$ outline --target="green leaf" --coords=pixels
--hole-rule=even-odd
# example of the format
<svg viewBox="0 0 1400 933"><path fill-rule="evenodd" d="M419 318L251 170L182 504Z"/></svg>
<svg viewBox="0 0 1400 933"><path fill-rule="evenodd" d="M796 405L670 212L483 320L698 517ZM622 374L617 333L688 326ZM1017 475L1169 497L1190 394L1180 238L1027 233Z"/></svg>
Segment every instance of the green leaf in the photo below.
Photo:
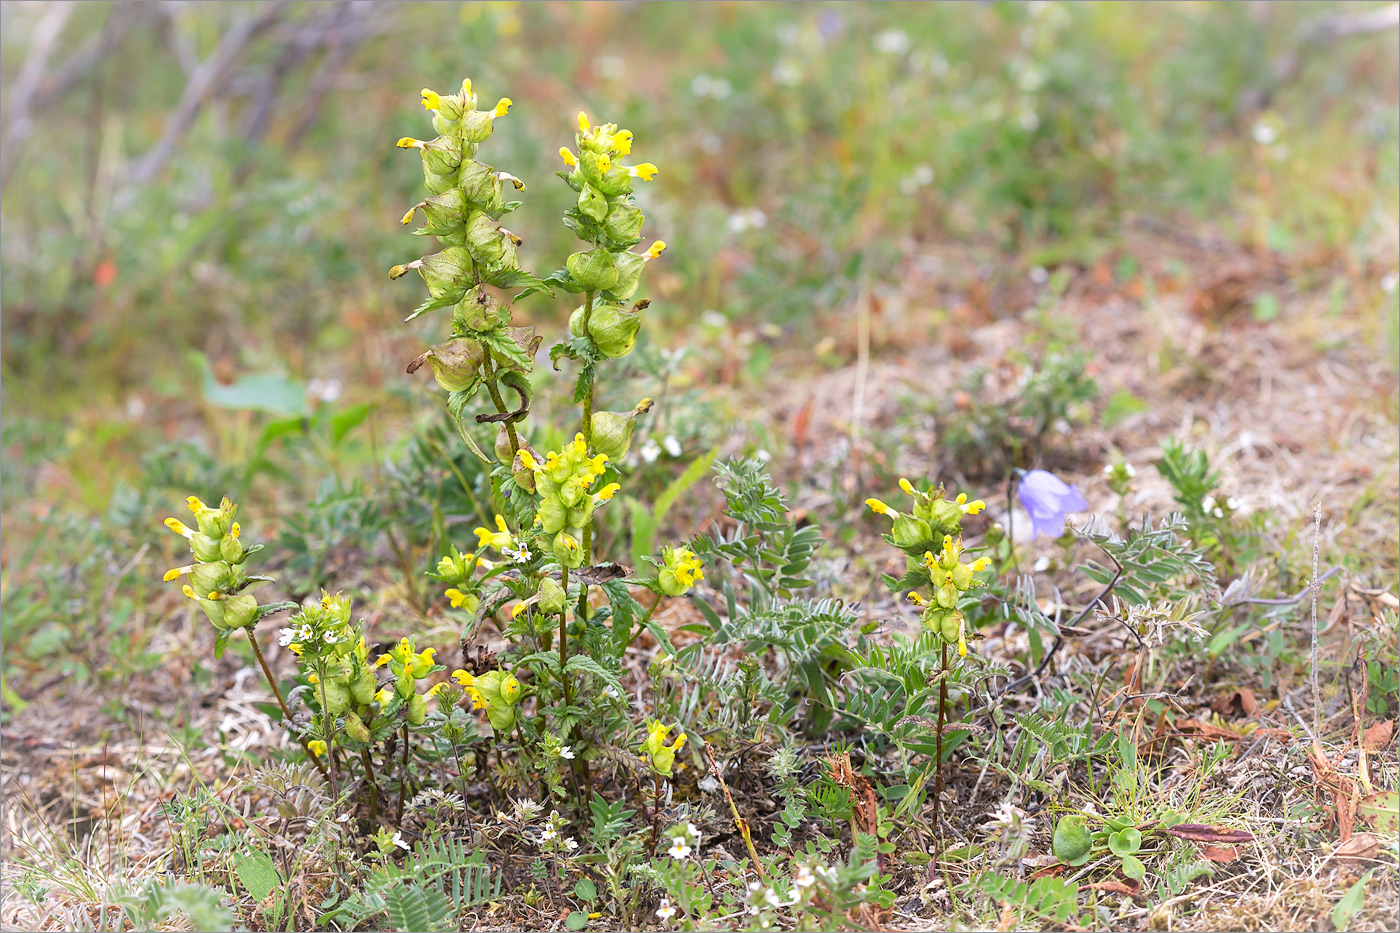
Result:
<svg viewBox="0 0 1400 933"><path fill-rule="evenodd" d="M222 631L217 635L214 649L215 659L221 659L224 652L227 646L231 632L229 631Z"/></svg>
<svg viewBox="0 0 1400 933"><path fill-rule="evenodd" d="M305 383L274 373L256 373L247 375L227 386L217 382L207 356L194 351L189 357L201 376L201 393L207 403L216 407L232 410L259 411L282 416L302 416L308 411Z"/></svg>
<svg viewBox="0 0 1400 933"><path fill-rule="evenodd" d="M332 444L337 446L350 431L364 422L372 411L371 404L360 404L346 409L333 415L330 420Z"/></svg>
<svg viewBox="0 0 1400 933"><path fill-rule="evenodd" d="M1261 322L1267 322L1275 320L1279 316L1280 305L1276 296L1270 292L1264 292L1256 296L1252 313L1254 320Z"/></svg>
<svg viewBox="0 0 1400 933"><path fill-rule="evenodd" d="M235 872L239 880L252 898L260 903L283 882L270 855L260 851L255 851L238 863Z"/></svg>
<svg viewBox="0 0 1400 933"><path fill-rule="evenodd" d="M1134 415L1147 411L1149 406L1144 400L1124 389L1119 389L1108 399L1101 418L1102 424L1105 428L1112 428Z"/></svg>
<svg viewBox="0 0 1400 933"><path fill-rule="evenodd" d="M1052 847L1054 855L1063 862L1072 867L1077 867L1086 863L1089 859L1092 841L1084 816L1077 814L1071 814L1059 819L1052 837Z"/></svg>
<svg viewBox="0 0 1400 933"><path fill-rule="evenodd" d="M575 910L569 913L565 921L565 928L571 931L578 931L582 930L586 927L588 920L587 914L579 910Z"/></svg>
<svg viewBox="0 0 1400 933"><path fill-rule="evenodd" d="M574 894L585 901L593 901L597 896L597 891L595 883L590 878L580 878L576 883L574 887Z"/></svg>
<svg viewBox="0 0 1400 933"><path fill-rule="evenodd" d="M1124 875L1129 878L1134 880L1141 881L1145 875L1145 867L1142 861L1135 855L1130 855L1121 856L1122 862L1121 869Z"/></svg>
<svg viewBox="0 0 1400 933"><path fill-rule="evenodd" d="M1345 933L1353 916L1363 907L1365 888L1376 869L1372 868L1359 878L1357 882L1351 886L1335 907L1332 913L1332 922L1335 929L1340 933Z"/></svg>
<svg viewBox="0 0 1400 933"><path fill-rule="evenodd" d="M1111 833L1108 838L1108 844L1110 851L1121 858L1135 854L1141 846L1142 836L1140 830L1130 827Z"/></svg>

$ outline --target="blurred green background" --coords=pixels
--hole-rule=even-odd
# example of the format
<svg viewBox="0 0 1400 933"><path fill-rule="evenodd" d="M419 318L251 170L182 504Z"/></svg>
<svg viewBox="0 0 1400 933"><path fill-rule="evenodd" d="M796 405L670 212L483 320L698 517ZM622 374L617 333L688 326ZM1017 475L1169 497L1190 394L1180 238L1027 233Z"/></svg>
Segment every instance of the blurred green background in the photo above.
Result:
<svg viewBox="0 0 1400 933"><path fill-rule="evenodd" d="M726 415L706 412L705 383L773 379L774 346L810 356L827 315L850 308L863 283L898 281L924 252L955 248L992 288L1044 265L1135 262L1121 247L1128 228L1211 238L1245 251L1287 256L1327 250L1353 271L1376 311L1372 336L1393 342L1392 304L1376 287L1394 267L1397 185L1397 30L1356 27L1392 5L1307 3L548 3L10 3L3 4L4 145L0 179L3 419L4 635L26 646L4 662L36 676L60 646L79 649L62 671L84 677L147 644L146 601L158 589L138 553L159 544L157 522L186 493L242 495L267 536L275 529L295 590L343 580L358 555L377 549L411 579L451 526L481 512L482 474L443 425L435 390L402 372L442 326L430 316L402 325L420 290L384 273L421 252L397 221L422 190L417 157L393 148L400 135L429 135L418 88L452 90L469 75L484 101L515 100L480 157L528 182L510 227L524 238L521 266L544 274L561 265L573 239L558 220L572 193L553 176L579 110L635 130L635 156L662 167L640 196L649 235L669 242L663 271L649 275L655 315L630 376L691 391L691 423L662 426L704 444ZM516 309L516 319L561 328L568 307L536 296ZM669 350L717 347L697 373ZM410 580L401 597L426 607Z"/></svg>

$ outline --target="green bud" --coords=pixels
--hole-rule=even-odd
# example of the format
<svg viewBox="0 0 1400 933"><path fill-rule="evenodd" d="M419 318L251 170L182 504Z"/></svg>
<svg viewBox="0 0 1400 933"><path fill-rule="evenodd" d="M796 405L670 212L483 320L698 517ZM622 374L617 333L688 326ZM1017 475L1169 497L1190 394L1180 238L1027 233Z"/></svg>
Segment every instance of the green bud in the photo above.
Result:
<svg viewBox="0 0 1400 933"><path fill-rule="evenodd" d="M255 622L258 616L258 603L256 597L250 594L243 594L224 598L218 601L224 604L223 616L225 625L230 629L246 628Z"/></svg>
<svg viewBox="0 0 1400 933"><path fill-rule="evenodd" d="M484 360L484 351L480 342L466 338L456 338L444 343L436 345L410 362L407 368L409 374L415 373L425 362L429 363L439 384L449 391L467 391L477 386L479 369Z"/></svg>
<svg viewBox="0 0 1400 933"><path fill-rule="evenodd" d="M507 268L513 268L516 261L516 248L519 243L519 238L505 230L484 211L473 210L467 219L466 247L471 257L488 270L492 272Z"/></svg>
<svg viewBox="0 0 1400 933"><path fill-rule="evenodd" d="M956 535L960 530L963 513L961 507L955 502L947 499L939 498L932 501L929 510L930 515L929 522L932 529L945 535Z"/></svg>
<svg viewBox="0 0 1400 933"><path fill-rule="evenodd" d="M959 562L951 569L952 585L959 590L965 591L971 587L973 580L973 574L969 565Z"/></svg>
<svg viewBox="0 0 1400 933"><path fill-rule="evenodd" d="M246 559L246 550L238 539L230 534L225 536L220 540L219 549L220 557L230 564L240 564Z"/></svg>
<svg viewBox="0 0 1400 933"><path fill-rule="evenodd" d="M463 161L462 140L454 136L441 136L424 144L419 148L425 167L436 175L447 175L457 172Z"/></svg>
<svg viewBox="0 0 1400 933"><path fill-rule="evenodd" d="M582 565L584 555L578 539L565 531L561 531L553 538L553 553L556 559L563 565L575 570Z"/></svg>
<svg viewBox="0 0 1400 933"><path fill-rule="evenodd" d="M611 254L604 248L596 248L589 251L572 253L565 262L570 275L578 285L587 291L599 291L610 288L618 279L618 271Z"/></svg>
<svg viewBox="0 0 1400 933"><path fill-rule="evenodd" d="M371 740L371 732L360 717L355 712L347 712L345 716L345 726L348 734L357 741L368 744Z"/></svg>
<svg viewBox="0 0 1400 933"><path fill-rule="evenodd" d="M406 669L398 675L395 681L394 688L397 695L402 698L407 698L413 695L416 690L416 679L410 671Z"/></svg>
<svg viewBox="0 0 1400 933"><path fill-rule="evenodd" d="M604 234L620 249L627 249L640 240L644 216L639 209L620 203L610 206L603 223Z"/></svg>
<svg viewBox="0 0 1400 933"><path fill-rule="evenodd" d="M513 728L516 721L516 712L514 707L490 705L487 709L487 717L494 730L499 733L507 733Z"/></svg>
<svg viewBox="0 0 1400 933"><path fill-rule="evenodd" d="M641 325L640 314L610 303L595 304L589 320L589 332L596 346L607 358L620 358L630 353L635 346L635 340Z"/></svg>
<svg viewBox="0 0 1400 933"><path fill-rule="evenodd" d="M453 323L466 330L481 332L492 330L509 322L511 313L493 297L482 289L469 293L454 306L452 318Z"/></svg>
<svg viewBox="0 0 1400 933"><path fill-rule="evenodd" d="M622 251L613 255L618 273L617 281L607 290L608 298L617 301L625 301L634 294L639 286L641 274L646 262L646 255Z"/></svg>
<svg viewBox="0 0 1400 933"><path fill-rule="evenodd" d="M461 122L461 137L464 142L476 144L483 142L491 136L493 132L494 113L490 111L471 110L464 112Z"/></svg>
<svg viewBox="0 0 1400 933"><path fill-rule="evenodd" d="M423 235L445 236L460 232L464 224L467 210L461 189L455 187L443 193L426 199L417 206L425 215L426 223L417 233Z"/></svg>
<svg viewBox="0 0 1400 933"><path fill-rule="evenodd" d="M367 705L373 701L377 688L377 681L373 669L361 666L359 675L351 683L349 687L352 699L357 706Z"/></svg>
<svg viewBox="0 0 1400 933"><path fill-rule="evenodd" d="M556 534L564 528L567 518L567 509L557 496L552 495L544 498L539 505L537 513L540 519L542 529L545 534Z"/></svg>
<svg viewBox="0 0 1400 933"><path fill-rule="evenodd" d="M224 632L230 629L225 619L225 599L213 600L202 597L197 597L197 602L211 624L217 631Z"/></svg>
<svg viewBox="0 0 1400 933"><path fill-rule="evenodd" d="M424 185L432 195L440 195L456 187L458 183L457 174L453 173L444 175L435 173L430 170L426 162L423 162Z"/></svg>
<svg viewBox="0 0 1400 933"><path fill-rule="evenodd" d="M557 614L563 611L565 603L565 592L562 586L551 577L545 577L541 582L538 605L541 611L551 614Z"/></svg>
<svg viewBox="0 0 1400 933"><path fill-rule="evenodd" d="M203 562L224 560L221 550L221 538L213 537L200 533L196 533L189 538L191 549L196 559Z"/></svg>
<svg viewBox="0 0 1400 933"><path fill-rule="evenodd" d="M598 452L604 454L612 461L620 461L627 454L634 431L637 417L649 411L655 402L649 398L645 398L629 413L605 412L595 412L592 416L590 424L591 438L593 446Z"/></svg>
<svg viewBox="0 0 1400 933"><path fill-rule="evenodd" d="M609 205L605 196L596 188L589 184L585 183L581 186L577 203L579 212L595 221L602 221L607 214Z"/></svg>
<svg viewBox="0 0 1400 933"><path fill-rule="evenodd" d="M468 206L498 217L502 209L502 182L490 166L474 161L464 164L459 176L460 182L460 189Z"/></svg>
<svg viewBox="0 0 1400 933"><path fill-rule="evenodd" d="M227 591L233 589L237 581L229 563L225 561L213 561L196 564L190 572L190 585L196 594L206 595L215 591Z"/></svg>
<svg viewBox="0 0 1400 933"><path fill-rule="evenodd" d="M331 716L337 716L348 710L351 704L351 698L349 689L344 683L328 678L320 683L317 688L318 699L323 699L326 706L325 712Z"/></svg>
<svg viewBox="0 0 1400 933"><path fill-rule="evenodd" d="M914 516L901 513L894 521L891 530L891 536L895 546L902 549L907 548L928 548L928 543L932 537L932 531L927 522Z"/></svg>
<svg viewBox="0 0 1400 933"><path fill-rule="evenodd" d="M424 696L416 694L408 698L405 708L405 717L408 723L416 726L422 724L426 717L427 708Z"/></svg>

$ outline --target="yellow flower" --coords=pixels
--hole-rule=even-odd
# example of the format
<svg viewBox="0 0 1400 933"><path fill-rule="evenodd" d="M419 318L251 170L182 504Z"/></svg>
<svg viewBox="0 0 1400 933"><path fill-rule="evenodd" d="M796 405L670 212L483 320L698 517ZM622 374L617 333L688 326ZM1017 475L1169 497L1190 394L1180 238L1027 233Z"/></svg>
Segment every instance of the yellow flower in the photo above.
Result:
<svg viewBox="0 0 1400 933"><path fill-rule="evenodd" d="M519 602L512 610L512 619L516 619L528 610L528 605L524 602Z"/></svg>
<svg viewBox="0 0 1400 933"><path fill-rule="evenodd" d="M163 582L168 582L172 581L181 575L189 573L194 569L194 565L187 565L182 567L174 568L166 572L163 577Z"/></svg>
<svg viewBox="0 0 1400 933"><path fill-rule="evenodd" d="M922 595L917 592L910 592L906 598L917 606L923 607L927 605L927 600Z"/></svg>
<svg viewBox="0 0 1400 933"><path fill-rule="evenodd" d="M435 684L429 688L424 695L426 699L435 697L443 690L449 686L446 681Z"/></svg>
<svg viewBox="0 0 1400 933"><path fill-rule="evenodd" d="M629 168L628 172L631 177L638 178L647 181L652 180L659 170L653 163L645 162Z"/></svg>
<svg viewBox="0 0 1400 933"><path fill-rule="evenodd" d="M411 223L418 209L417 204L406 212L401 219L401 225L407 225Z"/></svg>
<svg viewBox="0 0 1400 933"><path fill-rule="evenodd" d="M513 104L512 99L503 97L498 102L492 112L494 117L500 117L506 115Z"/></svg>
<svg viewBox="0 0 1400 933"><path fill-rule="evenodd" d="M991 564L990 558L985 557L980 557L970 565L970 569L974 572L979 572L988 568Z"/></svg>
<svg viewBox="0 0 1400 933"><path fill-rule="evenodd" d="M420 148L425 145L422 141L409 137L401 137L396 144L398 148Z"/></svg>
<svg viewBox="0 0 1400 933"><path fill-rule="evenodd" d="M379 689L374 696L374 700L382 706L387 706L393 695L392 691L388 687Z"/></svg>
<svg viewBox="0 0 1400 933"><path fill-rule="evenodd" d="M319 684L319 678L315 671L307 674L307 679L310 684L315 685Z"/></svg>
<svg viewBox="0 0 1400 933"><path fill-rule="evenodd" d="M620 484L615 482L607 485L596 494L599 501L609 501L620 489Z"/></svg>
<svg viewBox="0 0 1400 933"><path fill-rule="evenodd" d="M598 156L597 163L597 167L600 174L605 174L611 169L612 165L610 157L605 153Z"/></svg>
<svg viewBox="0 0 1400 933"><path fill-rule="evenodd" d="M448 598L452 608L460 608L467 599L469 595L456 588L450 588L445 591L444 595Z"/></svg>
<svg viewBox="0 0 1400 933"><path fill-rule="evenodd" d="M307 743L310 751L317 757L323 757L327 751L327 746L324 740L312 740Z"/></svg>
<svg viewBox="0 0 1400 933"><path fill-rule="evenodd" d="M869 498L865 500L865 504L876 514L897 516L899 514L882 501L875 498Z"/></svg>
<svg viewBox="0 0 1400 933"><path fill-rule="evenodd" d="M192 537L195 531L186 526L177 519L172 517L165 519L164 524L171 530L187 539Z"/></svg>
<svg viewBox="0 0 1400 933"><path fill-rule="evenodd" d="M614 136L614 151L620 156L625 156L630 154L633 137L633 133L629 130L624 129L617 132Z"/></svg>
<svg viewBox="0 0 1400 933"><path fill-rule="evenodd" d="M239 522L234 522L231 527L230 534L232 538L237 539L241 536L241 528Z"/></svg>
<svg viewBox="0 0 1400 933"><path fill-rule="evenodd" d="M513 541L513 537L510 532L503 516L497 515L494 520L498 530L494 533L483 527L473 530L479 540L479 549L490 547L500 550L511 545Z"/></svg>
<svg viewBox="0 0 1400 933"><path fill-rule="evenodd" d="M458 669L449 676L458 681L461 686L465 687L471 687L475 682L475 677L470 673L463 669Z"/></svg>
<svg viewBox="0 0 1400 933"><path fill-rule="evenodd" d="M979 499L968 501L968 495L964 493L956 496L956 502L959 506L964 514L976 515L981 513L986 507L985 501Z"/></svg>
<svg viewBox="0 0 1400 933"><path fill-rule="evenodd" d="M590 124L587 116L585 112L581 111L578 114L578 124L580 132L588 132L590 128Z"/></svg>
<svg viewBox="0 0 1400 933"><path fill-rule="evenodd" d="M898 485L906 494L915 495L915 490L913 486L907 478L900 478Z"/></svg>
<svg viewBox="0 0 1400 933"><path fill-rule="evenodd" d="M571 168L577 166L577 158L568 147L560 147L559 154L564 163Z"/></svg>
<svg viewBox="0 0 1400 933"><path fill-rule="evenodd" d="M649 247L645 254L648 259L654 259L658 257L660 253L667 249L667 244L662 240L657 240Z"/></svg>
<svg viewBox="0 0 1400 933"><path fill-rule="evenodd" d="M441 98L437 93L429 89L424 88L420 91L423 106L428 110L433 111L440 109L441 103Z"/></svg>

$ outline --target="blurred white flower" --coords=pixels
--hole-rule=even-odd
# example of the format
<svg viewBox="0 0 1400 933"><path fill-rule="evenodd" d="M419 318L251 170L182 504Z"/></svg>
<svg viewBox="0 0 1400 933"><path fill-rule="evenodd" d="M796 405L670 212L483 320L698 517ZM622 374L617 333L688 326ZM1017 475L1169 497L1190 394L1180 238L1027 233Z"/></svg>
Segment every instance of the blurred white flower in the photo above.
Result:
<svg viewBox="0 0 1400 933"><path fill-rule="evenodd" d="M750 208L733 212L727 220L727 227L730 232L737 233L752 229L761 229L766 226L767 216L762 210L756 207Z"/></svg>
<svg viewBox="0 0 1400 933"><path fill-rule="evenodd" d="M570 745L562 745L559 751L559 756L563 759L569 759L571 760L575 758L575 753Z"/></svg>
<svg viewBox="0 0 1400 933"><path fill-rule="evenodd" d="M676 914L676 910L670 903L668 898L663 895L660 906L655 913L658 918L662 920L668 920Z"/></svg>
<svg viewBox="0 0 1400 933"><path fill-rule="evenodd" d="M392 842L394 846L410 851L411 847L404 839L401 832L395 832L392 838Z"/></svg>
<svg viewBox="0 0 1400 933"><path fill-rule="evenodd" d="M1279 136L1279 129L1273 122L1261 119L1255 123L1252 129L1252 136L1255 142L1262 146L1268 146L1276 142Z"/></svg>
<svg viewBox="0 0 1400 933"><path fill-rule="evenodd" d="M661 449L654 438L648 437L639 450L640 457L647 463L651 463L655 462L661 453Z"/></svg>
<svg viewBox="0 0 1400 933"><path fill-rule="evenodd" d="M874 39L874 48L881 53L892 55L902 55L908 52L911 46L910 38L903 30L896 28L890 28L878 33Z"/></svg>
<svg viewBox="0 0 1400 933"><path fill-rule="evenodd" d="M683 837L676 837L667 853L674 859L679 860L683 860L691 853L692 849L686 842Z"/></svg>
<svg viewBox="0 0 1400 933"><path fill-rule="evenodd" d="M1048 271L1044 266L1036 265L1029 270L1028 276L1033 284L1038 285L1045 285L1049 280L1050 276Z"/></svg>
<svg viewBox="0 0 1400 933"><path fill-rule="evenodd" d="M710 97L717 100L726 99L732 92L732 87L729 81L722 77L716 78L704 73L695 76L692 80L690 87L692 94L698 97Z"/></svg>
<svg viewBox="0 0 1400 933"><path fill-rule="evenodd" d="M803 74L798 66L788 61L782 61L771 70L771 78L777 84L785 86L796 86L802 82Z"/></svg>
<svg viewBox="0 0 1400 933"><path fill-rule="evenodd" d="M816 879L811 870L806 865L800 865L795 873L793 883L798 888L806 888L815 884Z"/></svg>
<svg viewBox="0 0 1400 933"><path fill-rule="evenodd" d="M624 59L615 55L608 54L599 56L594 60L593 68L600 76L609 79L620 79L626 75L626 63Z"/></svg>
<svg viewBox="0 0 1400 933"><path fill-rule="evenodd" d="M338 379L328 379L312 378L307 385L307 391L309 395L320 401L329 403L336 401L342 394L342 382Z"/></svg>
<svg viewBox="0 0 1400 933"><path fill-rule="evenodd" d="M1385 293L1390 294L1394 294L1397 289L1397 285L1400 285L1400 275L1395 272L1387 273L1381 280L1380 286Z"/></svg>
<svg viewBox="0 0 1400 933"><path fill-rule="evenodd" d="M669 456L673 458L679 458L683 452L681 444L675 436L669 434L662 440L662 447Z"/></svg>
<svg viewBox="0 0 1400 933"><path fill-rule="evenodd" d="M936 173L932 166L925 163L916 166L909 175L902 179L900 183L901 191L907 195L912 194L919 190L932 184L936 177Z"/></svg>

